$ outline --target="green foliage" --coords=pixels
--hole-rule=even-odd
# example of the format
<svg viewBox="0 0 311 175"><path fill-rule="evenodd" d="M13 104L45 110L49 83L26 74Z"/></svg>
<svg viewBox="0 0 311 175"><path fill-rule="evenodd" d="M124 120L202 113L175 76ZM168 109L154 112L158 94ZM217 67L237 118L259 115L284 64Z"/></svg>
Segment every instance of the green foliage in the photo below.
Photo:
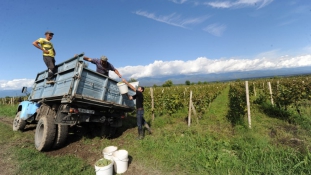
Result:
<svg viewBox="0 0 311 175"><path fill-rule="evenodd" d="M133 78L132 78L127 82L137 82L137 80Z"/></svg>
<svg viewBox="0 0 311 175"><path fill-rule="evenodd" d="M167 110L166 110L168 113L170 115L183 107L182 101L177 94L173 94L168 96L163 97L163 104Z"/></svg>
<svg viewBox="0 0 311 175"><path fill-rule="evenodd" d="M110 163L111 165L111 161L103 158L101 159L100 159L94 164L99 167L104 167L109 165Z"/></svg>
<svg viewBox="0 0 311 175"><path fill-rule="evenodd" d="M266 103L268 99L266 95L261 93L262 94L259 94L257 98L252 102L255 104L260 104L260 105L265 103L265 101Z"/></svg>
<svg viewBox="0 0 311 175"><path fill-rule="evenodd" d="M279 79L279 77L277 76L275 76L271 79Z"/></svg>
<svg viewBox="0 0 311 175"><path fill-rule="evenodd" d="M261 105L259 107L265 114L271 117L276 118L283 120L284 120L291 123L295 121L290 120L290 116L292 115L289 111L282 109L276 107L268 103L261 103Z"/></svg>
<svg viewBox="0 0 311 175"><path fill-rule="evenodd" d="M0 98L0 104L6 104L8 105L11 104L11 106L13 101L13 105L18 104L19 104L19 102L26 100L27 100L28 97L26 96L20 96L10 97L8 96L4 98Z"/></svg>
<svg viewBox="0 0 311 175"><path fill-rule="evenodd" d="M168 80L161 86L164 87L171 87L173 84L172 80Z"/></svg>
<svg viewBox="0 0 311 175"><path fill-rule="evenodd" d="M189 87L179 86L169 87L163 88L159 87L154 89L153 93L154 99L154 112L158 115L171 115L183 109L187 109L189 106L190 95L190 91L192 91L192 101L198 113L201 114L205 113L207 111L210 104L220 93L227 85L223 85L209 84L210 85L194 86ZM144 97L144 103L145 111L149 115L152 111L151 102L150 89L146 89ZM184 115L188 115L186 111Z"/></svg>
<svg viewBox="0 0 311 175"><path fill-rule="evenodd" d="M239 83L232 84L230 85L229 96L229 111L227 115L228 120L232 123L232 125L240 124L244 124L243 119L246 113L246 100L245 85L241 82Z"/></svg>
<svg viewBox="0 0 311 175"><path fill-rule="evenodd" d="M185 83L185 85L190 85L190 81L188 80L186 80Z"/></svg>

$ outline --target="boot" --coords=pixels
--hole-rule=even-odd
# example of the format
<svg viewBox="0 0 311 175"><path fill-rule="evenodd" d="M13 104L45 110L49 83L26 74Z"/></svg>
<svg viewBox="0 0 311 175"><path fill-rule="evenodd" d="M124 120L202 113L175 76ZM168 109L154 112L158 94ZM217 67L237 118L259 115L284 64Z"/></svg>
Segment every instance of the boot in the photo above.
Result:
<svg viewBox="0 0 311 175"><path fill-rule="evenodd" d="M151 129L147 123L145 123L144 126L148 131L151 136L152 132Z"/></svg>
<svg viewBox="0 0 311 175"><path fill-rule="evenodd" d="M143 130L138 128L138 135L137 140L142 140L143 138Z"/></svg>

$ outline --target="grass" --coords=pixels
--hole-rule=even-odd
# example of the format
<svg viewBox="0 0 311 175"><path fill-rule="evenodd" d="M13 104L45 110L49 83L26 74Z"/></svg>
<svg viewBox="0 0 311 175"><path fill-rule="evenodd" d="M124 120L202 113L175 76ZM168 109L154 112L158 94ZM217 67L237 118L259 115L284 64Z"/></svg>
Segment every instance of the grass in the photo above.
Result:
<svg viewBox="0 0 311 175"><path fill-rule="evenodd" d="M94 173L94 167L87 165L84 161L73 156L66 156L50 157L35 150L34 150L32 145L27 148L14 148L14 154L17 161L20 162L17 172L20 174L32 174L49 175L53 174L57 175L66 174L75 174L88 175Z"/></svg>
<svg viewBox="0 0 311 175"><path fill-rule="evenodd" d="M311 142L311 137L308 123L310 119L310 107L306 106L302 107L303 116L298 117L295 113L291 113L290 117L298 121L294 124L290 124L285 120L272 116L268 113L264 112L262 106L253 104L251 109L252 125L251 129L248 128L247 117L244 118L246 125L237 125L233 127L226 117L228 110L228 93L229 89L227 87L215 100L210 106L209 111L197 121L194 117L191 126L187 127L187 122L185 114L186 110L177 113L170 116L156 116L155 121L150 123L154 132L151 136L147 135L143 140L136 140L137 133L136 128L125 132L119 138L111 140L101 139L97 137L93 139L86 138L82 138L82 144L89 144L96 145L93 151L99 151L95 148L103 148L108 145L116 145L121 149L127 149L133 161L142 167L149 174L213 174L217 175L230 174L281 174L311 174L310 164L311 160L310 148ZM18 171L24 174L94 174L94 168L83 160L71 155L52 157L36 151L32 142L27 142L20 144L14 143L21 139L33 140L33 138L24 138L23 133L17 132L12 132L10 128L0 123L0 133L3 138L0 143L12 145L9 151L12 151L13 163L18 165ZM0 116L14 116L13 108L9 109L3 109L1 105ZM125 128L130 128L136 125L135 117L127 123L123 123ZM150 115L146 115L146 120L151 121Z"/></svg>
<svg viewBox="0 0 311 175"><path fill-rule="evenodd" d="M21 132L13 132L11 128L4 124L0 122L0 133L1 137L0 141L1 149L0 153L4 154L6 159L10 160L11 165L14 169L14 172L11 174L38 174L42 175L59 174L82 174L88 175L94 173L94 168L82 160L73 156L67 156L51 157L47 155L37 151L34 147L33 139L33 135L28 135ZM3 116L2 112L0 115Z"/></svg>
<svg viewBox="0 0 311 175"><path fill-rule="evenodd" d="M4 116L13 117L11 118L15 117L17 109L17 106L19 105L10 105L0 104L0 112L1 116Z"/></svg>

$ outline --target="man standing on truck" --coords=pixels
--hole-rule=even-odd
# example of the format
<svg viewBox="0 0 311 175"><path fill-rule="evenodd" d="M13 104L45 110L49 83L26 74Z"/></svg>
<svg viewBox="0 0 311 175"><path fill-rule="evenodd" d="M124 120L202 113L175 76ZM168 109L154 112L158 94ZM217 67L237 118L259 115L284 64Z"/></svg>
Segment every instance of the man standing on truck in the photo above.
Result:
<svg viewBox="0 0 311 175"><path fill-rule="evenodd" d="M55 58L54 58L56 54L53 44L49 41L53 38L54 34L54 33L50 31L46 31L48 32L45 32L45 38L40 38L37 40L33 42L33 45L39 49L43 51L43 59L48 69L48 73L47 84L53 84L56 82L53 80L53 76L55 72Z"/></svg>
<svg viewBox="0 0 311 175"><path fill-rule="evenodd" d="M136 92L137 93L133 96L128 95L130 100L136 99L136 103L137 117L138 135L138 138L136 138L140 140L144 138L143 130L143 125L149 132L149 134L152 134L152 132L149 126L145 120L144 117L144 110L143 106L144 96L143 98L144 87L141 86L137 89L130 84L124 79L122 79L123 82L129 86L132 90Z"/></svg>
<svg viewBox="0 0 311 175"><path fill-rule="evenodd" d="M101 56L101 58L100 59L94 58L93 59L85 56L84 55L83 59L92 63L96 65L96 70L97 72L107 76L109 76L109 70L114 71L119 77L120 78L122 77L118 70L114 68L114 66L106 60L108 60L109 59L105 56Z"/></svg>

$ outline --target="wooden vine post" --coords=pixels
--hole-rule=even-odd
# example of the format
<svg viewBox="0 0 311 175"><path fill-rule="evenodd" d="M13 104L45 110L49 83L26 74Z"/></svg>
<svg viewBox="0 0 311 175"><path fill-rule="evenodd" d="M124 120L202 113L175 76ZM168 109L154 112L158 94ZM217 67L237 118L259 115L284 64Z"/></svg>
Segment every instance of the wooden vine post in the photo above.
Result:
<svg viewBox="0 0 311 175"><path fill-rule="evenodd" d="M188 127L190 127L191 121L191 113L192 99L192 91L190 91L190 97L189 102L189 106L188 119Z"/></svg>
<svg viewBox="0 0 311 175"><path fill-rule="evenodd" d="M274 105L273 97L272 96L272 91L271 84L272 83L268 82L268 86L270 94L270 96L271 104Z"/></svg>
<svg viewBox="0 0 311 175"><path fill-rule="evenodd" d="M152 121L154 121L154 99L153 92L153 88L150 87L151 103L151 107L152 115Z"/></svg>
<svg viewBox="0 0 311 175"><path fill-rule="evenodd" d="M256 92L255 83L253 83L253 89L255 98L256 96Z"/></svg>
<svg viewBox="0 0 311 175"><path fill-rule="evenodd" d="M191 122L191 115L192 111L194 115L196 118L197 125L199 123L197 113L192 101L192 91L190 91L189 107L188 118L188 126L190 126Z"/></svg>
<svg viewBox="0 0 311 175"><path fill-rule="evenodd" d="M193 112L195 117L196 117L196 119L197 125L199 123L198 118L195 107L194 106L192 100L191 102L191 108Z"/></svg>
<svg viewBox="0 0 311 175"><path fill-rule="evenodd" d="M246 95L247 107L248 121L249 128L251 128L251 118L250 107L249 94L248 81L245 81Z"/></svg>

